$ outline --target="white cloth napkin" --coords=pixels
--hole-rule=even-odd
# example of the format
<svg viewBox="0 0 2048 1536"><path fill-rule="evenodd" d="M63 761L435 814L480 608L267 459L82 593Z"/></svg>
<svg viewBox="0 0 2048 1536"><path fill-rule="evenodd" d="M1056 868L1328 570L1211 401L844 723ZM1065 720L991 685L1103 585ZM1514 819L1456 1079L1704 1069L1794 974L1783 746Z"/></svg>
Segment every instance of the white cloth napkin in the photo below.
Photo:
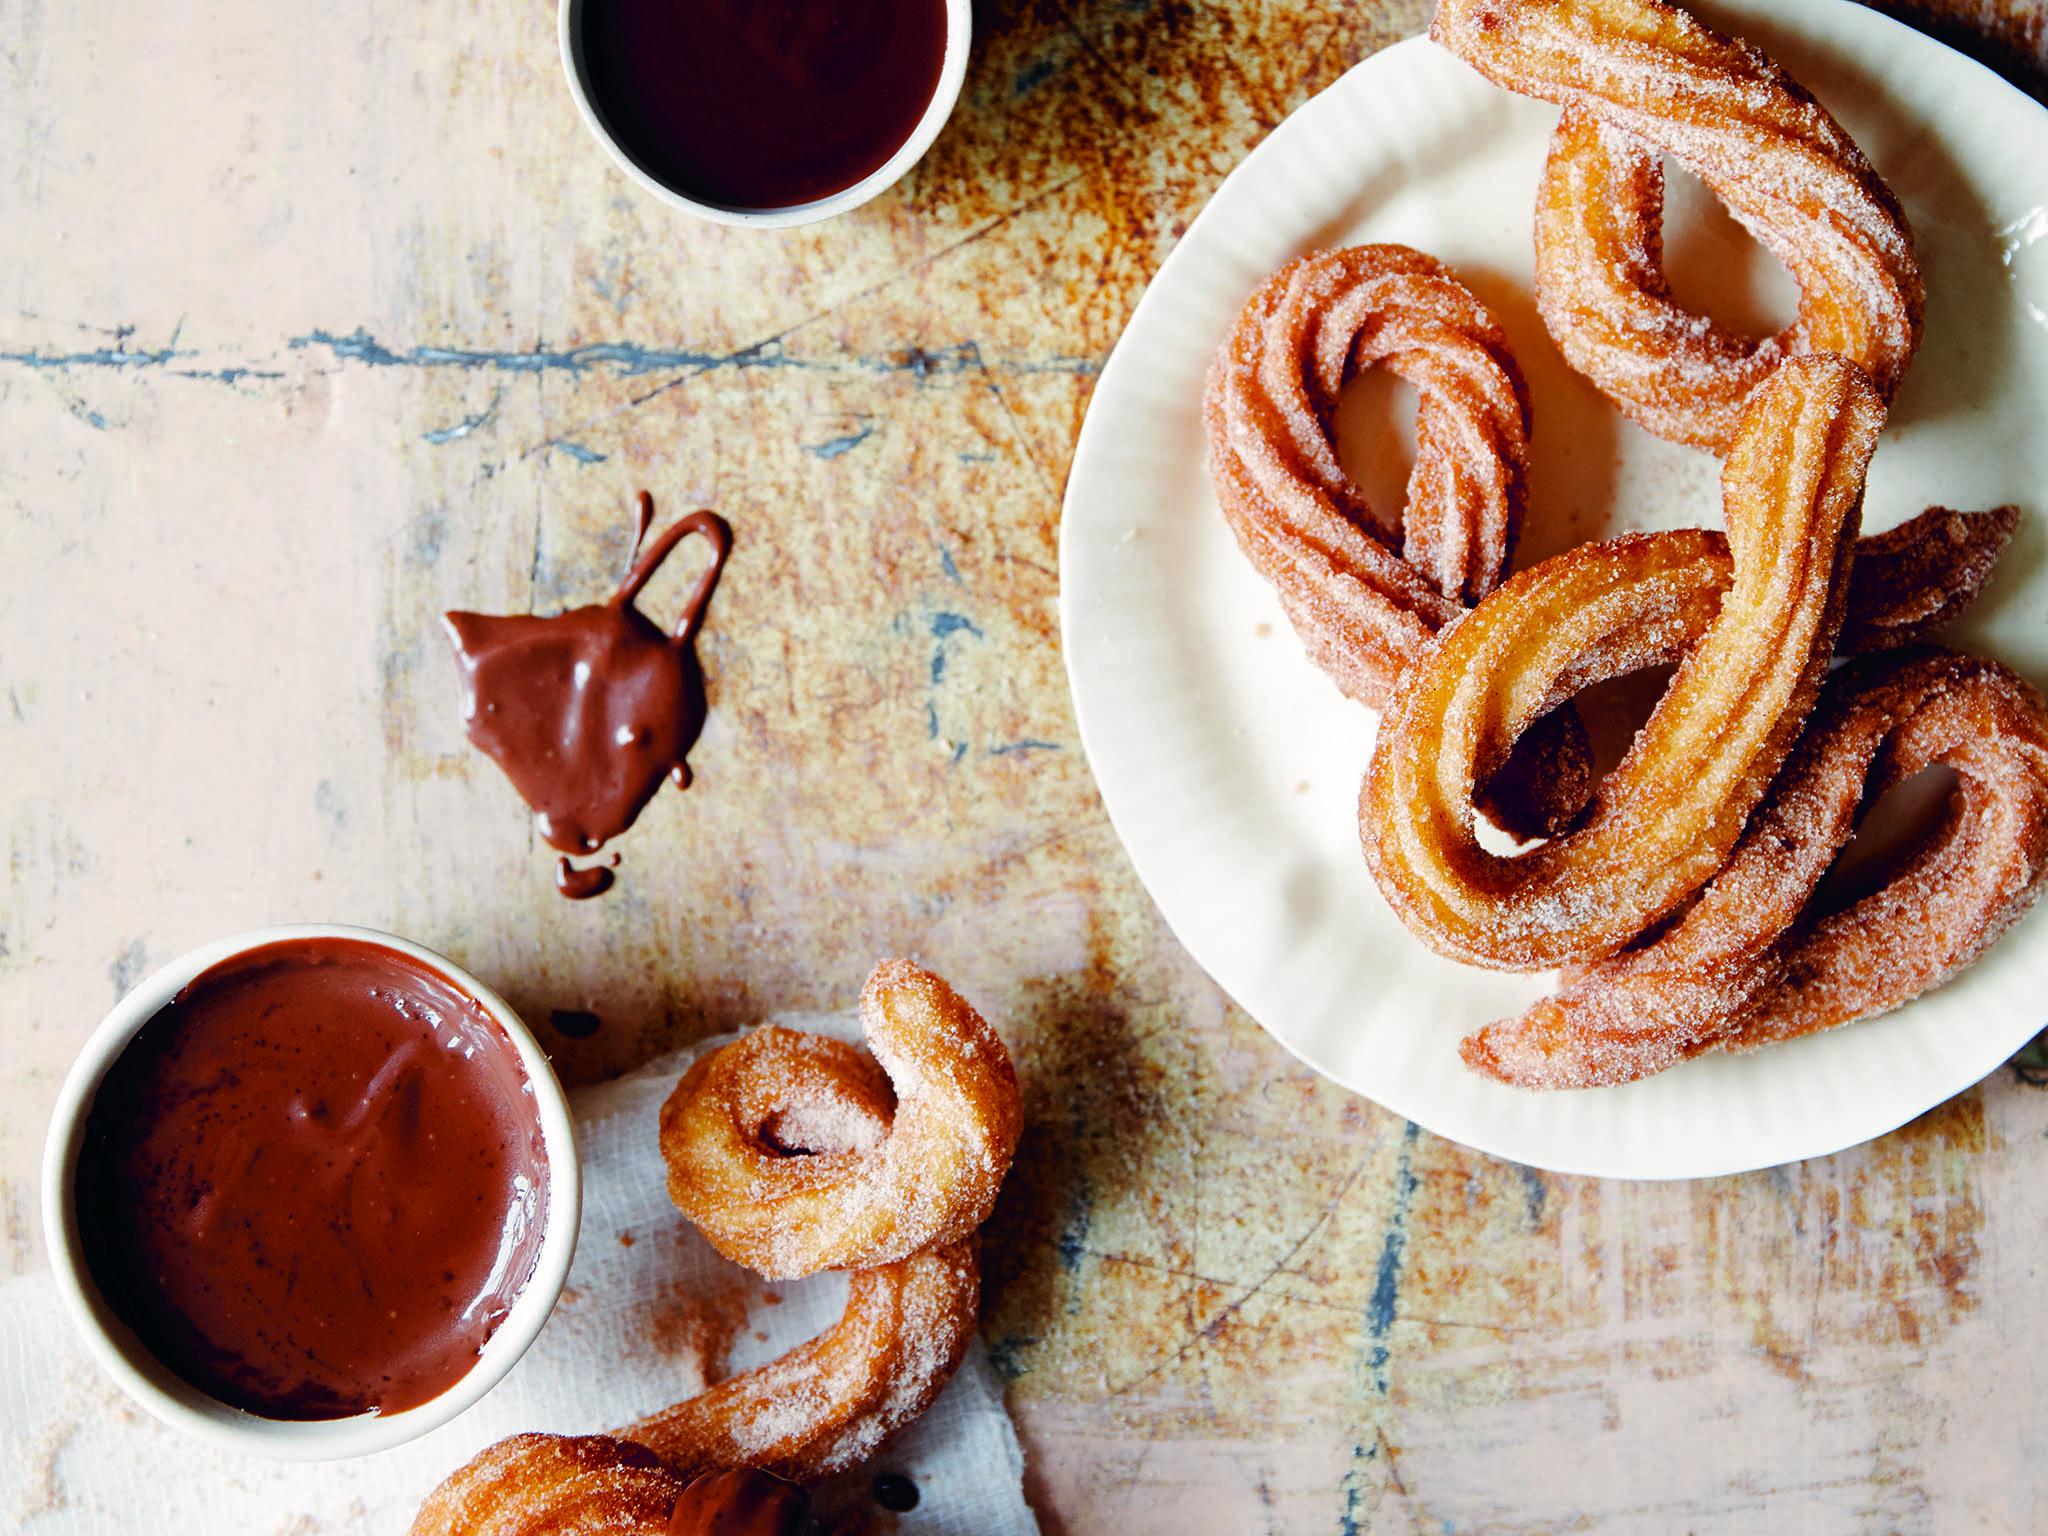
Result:
<svg viewBox="0 0 2048 1536"><path fill-rule="evenodd" d="M656 1135L657 1111L683 1069L714 1040L573 1096L585 1180L579 1250L562 1301L529 1352L498 1387L457 1419L407 1446L343 1462L296 1466L218 1451L164 1427L131 1403L100 1373L75 1335L47 1272L0 1285L0 1530L50 1536L148 1529L169 1536L308 1536L331 1531L402 1534L425 1493L488 1442L522 1430L593 1433L631 1420L698 1391L710 1370L742 1371L815 1335L839 1315L847 1285L837 1274L773 1285L717 1256L668 1202ZM1022 1452L979 1341L934 1407L867 1466L819 1492L821 1513L844 1515L855 1530L919 1536L1036 1536L1037 1526L1022 1493ZM891 1516L872 1501L872 1477L887 1470L911 1478L921 1494L914 1512ZM859 1027L850 1017L805 1015L776 1021L856 1039Z"/></svg>

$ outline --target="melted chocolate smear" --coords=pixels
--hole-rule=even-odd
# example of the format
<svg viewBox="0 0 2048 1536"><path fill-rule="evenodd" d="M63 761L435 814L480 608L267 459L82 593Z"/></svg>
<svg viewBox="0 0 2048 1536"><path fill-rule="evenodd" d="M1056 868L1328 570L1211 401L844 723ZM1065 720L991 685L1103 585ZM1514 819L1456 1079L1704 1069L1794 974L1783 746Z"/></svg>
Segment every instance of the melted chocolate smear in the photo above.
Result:
<svg viewBox="0 0 2048 1536"><path fill-rule="evenodd" d="M646 544L653 499L643 490L638 499L636 557L610 600L550 616L448 612L443 619L460 668L468 739L497 762L535 813L535 826L545 841L564 854L589 854L629 827L666 778L688 787L687 753L702 731L706 712L704 681L693 646L731 547L730 525L711 511L693 511ZM664 633L634 605L638 593L679 543L695 533L712 543L712 562L699 579L673 633ZM595 895L613 883L608 870L557 868L557 887L574 899Z"/></svg>
<svg viewBox="0 0 2048 1536"><path fill-rule="evenodd" d="M921 1494L917 1486L911 1479L896 1473L882 1473L875 1478L872 1485L873 1496L880 1507L891 1512L902 1513L914 1510L920 1502Z"/></svg>
<svg viewBox="0 0 2048 1536"><path fill-rule="evenodd" d="M565 897L572 900L584 900L603 894L614 885L616 860L611 865L573 866L567 854L559 857L555 878L556 889Z"/></svg>

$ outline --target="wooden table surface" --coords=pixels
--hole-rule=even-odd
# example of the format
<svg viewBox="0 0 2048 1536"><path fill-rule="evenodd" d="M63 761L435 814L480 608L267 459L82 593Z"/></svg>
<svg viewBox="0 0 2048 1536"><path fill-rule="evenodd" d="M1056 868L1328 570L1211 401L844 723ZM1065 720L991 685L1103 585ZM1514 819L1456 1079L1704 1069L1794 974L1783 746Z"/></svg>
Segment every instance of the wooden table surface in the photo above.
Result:
<svg viewBox="0 0 2048 1536"><path fill-rule="evenodd" d="M986 1007L1026 1076L1030 1130L991 1231L986 1335L1007 1378L1046 1531L2035 1531L2048 1527L2042 1436L2048 1064L2037 1054L1875 1146L1766 1174L1668 1187L1549 1177L1461 1150L1311 1077L1232 1007L1172 940L1120 853L1080 753L1056 641L1058 495L1093 379L1148 277L1223 174L1289 110L1428 14L1421 0L1038 0L984 4L963 102L931 159L856 216L780 236L698 226L638 195L586 138L562 82L543 0L330 6L0 1L0 531L0 758L9 867L0 907L0 1276L42 1266L34 1174L48 1101L85 1032L132 981L195 942L265 921L347 919L407 933L499 984L582 1081L779 1008L846 1005L876 955L915 952ZM631 493L646 485L665 507L717 506L739 536L702 648L714 703L689 794L663 793L626 841L619 890L581 906L559 901L514 793L463 739L441 609L541 610L601 596L626 556ZM2040 94L2045 0L1925 0L1905 10ZM602 1016L593 1038L559 1038L546 1021L564 1007Z"/></svg>

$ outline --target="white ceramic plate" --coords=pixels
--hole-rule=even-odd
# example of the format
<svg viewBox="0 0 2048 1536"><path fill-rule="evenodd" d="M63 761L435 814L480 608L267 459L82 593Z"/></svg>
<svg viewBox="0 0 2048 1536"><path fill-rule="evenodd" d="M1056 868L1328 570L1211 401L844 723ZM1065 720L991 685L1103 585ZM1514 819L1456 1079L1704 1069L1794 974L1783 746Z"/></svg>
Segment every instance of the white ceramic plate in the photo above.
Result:
<svg viewBox="0 0 2048 1536"><path fill-rule="evenodd" d="M1306 249L1365 241L1404 241L1445 259L1502 315L1531 386L1535 422L1532 494L1520 561L1623 528L1718 524L1717 461L1640 433L1564 366L1536 316L1531 295L1531 207L1554 109L1497 90L1423 38L1377 53L1287 120L1229 177L1154 280L1103 374L1082 432L1066 497L1061 542L1063 639L1085 747L1112 818L1144 882L1189 952L1282 1044L1324 1075L1451 1139L1550 1170L1645 1178L1707 1176L1827 1153L1881 1134L1979 1080L2048 1022L2048 902L1962 977L1891 1016L1749 1056L1704 1058L1642 1084L1542 1096L1490 1084L1461 1067L1458 1037L1533 1000L1551 979L1474 970L1437 957L1402 929L1381 900L1358 852L1354 799L1375 726L1307 661L1271 592L1240 558L1215 506L1204 465L1198 403L1205 366L1243 298L1268 271ZM2048 212L2048 114L1974 62L1849 0L1743 0L1699 6L1703 18L1770 51L1840 117L1906 204L1929 284L1926 338L1872 467L1864 527L1881 530L1933 502L1964 508L2019 502L2023 527L1986 599L1948 638L2048 682ZM1737 270L1763 318L1791 289L1705 200L1673 182L1674 273ZM1344 454L1373 485L1371 429L1406 417L1391 389L1344 410Z"/></svg>

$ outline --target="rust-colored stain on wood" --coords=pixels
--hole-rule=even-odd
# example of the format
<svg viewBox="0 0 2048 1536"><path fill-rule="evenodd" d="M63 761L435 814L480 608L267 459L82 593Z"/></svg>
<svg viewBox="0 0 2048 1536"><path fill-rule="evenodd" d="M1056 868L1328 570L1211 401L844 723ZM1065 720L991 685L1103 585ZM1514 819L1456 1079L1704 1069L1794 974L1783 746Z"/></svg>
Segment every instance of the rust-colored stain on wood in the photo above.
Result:
<svg viewBox="0 0 2048 1536"><path fill-rule="evenodd" d="M1092 383L1146 281L1226 171L1282 117L1360 58L1426 24L1423 0L1022 0L984 4L961 108L924 165L852 217L778 235L697 226L635 193L585 137L558 76L551 7L531 5L163 8L125 0L92 13L0 0L0 116L14 150L0 186L0 736L8 867L0 914L0 990L11 1046L0 1112L0 1276L40 1267L33 1174L46 1105L85 1032L120 992L176 952L234 928L297 918L371 922L441 948L501 986L579 1081L778 1009L846 1006L875 955L909 951L948 975L1000 1024L1025 1074L1030 1127L989 1236L986 1332L1029 1451L1029 1485L1048 1532L2033 1531L2048 1528L2041 1436L2048 1069L2038 1048L1973 1092L1868 1148L1774 1172L1672 1187L1549 1177L1463 1151L1312 1078L1230 1005L1176 946L1121 856L1082 760L1056 642L1058 499ZM689 793L664 792L625 840L618 889L595 903L559 902L517 797L463 739L441 609L543 610L607 593L629 542L629 496L644 484L667 513L709 504L733 521L738 545L701 646L713 702ZM2042 95L2042 0L1886 0ZM681 556L645 599L660 616L695 573Z"/></svg>

